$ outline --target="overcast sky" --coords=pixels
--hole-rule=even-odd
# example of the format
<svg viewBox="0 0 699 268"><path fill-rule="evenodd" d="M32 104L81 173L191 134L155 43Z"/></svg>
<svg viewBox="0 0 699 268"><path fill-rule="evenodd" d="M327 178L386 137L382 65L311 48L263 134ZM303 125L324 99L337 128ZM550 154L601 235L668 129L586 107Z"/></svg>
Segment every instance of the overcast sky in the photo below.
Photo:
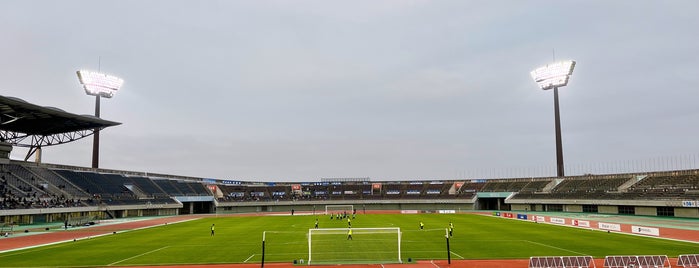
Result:
<svg viewBox="0 0 699 268"><path fill-rule="evenodd" d="M101 118L124 123L101 132L100 167L105 168L226 179L261 181L316 181L321 178L369 177L373 180L441 179L503 177L556 176L553 92L540 90L529 75L531 70L556 60L577 60L576 68L568 86L559 90L566 175L697 167L699 148L699 1L518 1L170 1L24 1L0 1L0 95L17 97L39 105L57 107L76 114L94 114L94 97L85 96L74 71L89 68L122 77L126 83L113 99L102 99ZM42 162L90 167L92 136L70 144L44 148ZM23 160L27 150L15 147L11 158Z"/></svg>

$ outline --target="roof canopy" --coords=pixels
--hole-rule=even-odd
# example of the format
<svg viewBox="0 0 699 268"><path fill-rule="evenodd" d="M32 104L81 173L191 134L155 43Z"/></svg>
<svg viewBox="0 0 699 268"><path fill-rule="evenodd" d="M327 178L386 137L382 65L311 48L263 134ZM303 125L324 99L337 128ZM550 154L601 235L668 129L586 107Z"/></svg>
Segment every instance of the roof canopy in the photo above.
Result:
<svg viewBox="0 0 699 268"><path fill-rule="evenodd" d="M57 108L41 106L29 103L21 99L12 97L0 96L0 141L9 143L15 146L21 146L33 148L38 148L43 146L56 145L74 141L93 134L95 130L99 130L113 126L119 125L122 123L104 120L91 115L80 115L69 113Z"/></svg>

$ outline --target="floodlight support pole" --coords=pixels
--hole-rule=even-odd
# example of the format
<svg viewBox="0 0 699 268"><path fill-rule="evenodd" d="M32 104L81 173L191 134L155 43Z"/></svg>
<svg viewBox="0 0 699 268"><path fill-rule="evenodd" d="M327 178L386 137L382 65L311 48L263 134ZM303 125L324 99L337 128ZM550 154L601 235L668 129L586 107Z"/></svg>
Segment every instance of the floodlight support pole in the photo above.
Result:
<svg viewBox="0 0 699 268"><path fill-rule="evenodd" d="M99 168L99 136L100 132L99 128L95 128L94 131L93 143L92 164L92 168L96 168L95 169ZM99 118L100 116L100 96L96 94L95 111L95 117Z"/></svg>
<svg viewBox="0 0 699 268"><path fill-rule="evenodd" d="M564 177L564 165L563 158L562 141L561 128L559 106L558 87L554 87L554 105L555 121L556 149L557 171L557 177Z"/></svg>

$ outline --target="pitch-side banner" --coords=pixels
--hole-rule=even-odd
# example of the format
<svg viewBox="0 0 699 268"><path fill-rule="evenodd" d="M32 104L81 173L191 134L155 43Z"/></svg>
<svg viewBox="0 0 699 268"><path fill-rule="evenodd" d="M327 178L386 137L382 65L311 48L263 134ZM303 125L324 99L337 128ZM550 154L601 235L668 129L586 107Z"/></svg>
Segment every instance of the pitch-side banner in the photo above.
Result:
<svg viewBox="0 0 699 268"><path fill-rule="evenodd" d="M585 220L579 220L576 219L572 220L572 225L580 227L590 227L590 222Z"/></svg>
<svg viewBox="0 0 699 268"><path fill-rule="evenodd" d="M659 229L657 228L648 227L638 226L632 226L632 233L639 234L657 236L659 236Z"/></svg>
<svg viewBox="0 0 699 268"><path fill-rule="evenodd" d="M603 230L620 231L621 231L621 225L619 224L617 224L600 222L598 224L598 228Z"/></svg>
<svg viewBox="0 0 699 268"><path fill-rule="evenodd" d="M514 214L512 213L506 212L504 212L500 214L500 216L508 218L514 218Z"/></svg>
<svg viewBox="0 0 699 268"><path fill-rule="evenodd" d="M566 223L564 218L556 218L552 217L548 220L552 223L557 224L564 224Z"/></svg>

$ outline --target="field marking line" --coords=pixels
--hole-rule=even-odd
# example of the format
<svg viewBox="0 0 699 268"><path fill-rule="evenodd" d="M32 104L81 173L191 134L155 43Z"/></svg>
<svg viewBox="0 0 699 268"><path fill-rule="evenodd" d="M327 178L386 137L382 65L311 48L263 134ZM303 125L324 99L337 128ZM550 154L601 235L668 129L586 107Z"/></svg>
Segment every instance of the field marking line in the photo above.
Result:
<svg viewBox="0 0 699 268"><path fill-rule="evenodd" d="M438 268L442 268L436 264L435 264L433 260L430 260L430 263L436 267Z"/></svg>
<svg viewBox="0 0 699 268"><path fill-rule="evenodd" d="M546 244L541 243L528 240L521 240L523 241L543 246L557 249L570 252L573 253L583 255L589 255L589 254L578 252L562 248Z"/></svg>
<svg viewBox="0 0 699 268"><path fill-rule="evenodd" d="M257 254L252 254L251 256L244 260L244 263L246 263Z"/></svg>
<svg viewBox="0 0 699 268"><path fill-rule="evenodd" d="M109 264L106 266L111 266L122 262L136 258L142 256L159 251L171 247L169 246L165 246L160 248L146 252L132 257L121 260Z"/></svg>
<svg viewBox="0 0 699 268"><path fill-rule="evenodd" d="M78 237L73 239L69 239L41 244L33 245L31 246L21 247L5 250L1 250L0 253L4 253L17 251L21 251L26 249L30 249L39 248L50 245L54 245L78 241L76 240L81 240L95 238L114 234L113 231L105 231L105 233L90 236ZM163 224L158 224L147 226L132 229L120 230L116 232L120 233L128 232L132 231L157 227L166 225L171 224L181 223L194 220L203 219L201 218L194 218L190 219L186 219L178 221L171 222ZM130 222L121 222L117 223L110 223L99 226L112 225L117 225L126 223ZM132 221L134 222L151 220L149 219L142 219L137 220ZM30 253L33 251L27 252L22 252L18 254L23 254ZM11 256L10 254L5 256ZM83 229L88 229L87 227Z"/></svg>
<svg viewBox="0 0 699 268"><path fill-rule="evenodd" d="M452 251L448 251L452 254L455 255L460 258L462 259L466 259L465 258L458 254Z"/></svg>

